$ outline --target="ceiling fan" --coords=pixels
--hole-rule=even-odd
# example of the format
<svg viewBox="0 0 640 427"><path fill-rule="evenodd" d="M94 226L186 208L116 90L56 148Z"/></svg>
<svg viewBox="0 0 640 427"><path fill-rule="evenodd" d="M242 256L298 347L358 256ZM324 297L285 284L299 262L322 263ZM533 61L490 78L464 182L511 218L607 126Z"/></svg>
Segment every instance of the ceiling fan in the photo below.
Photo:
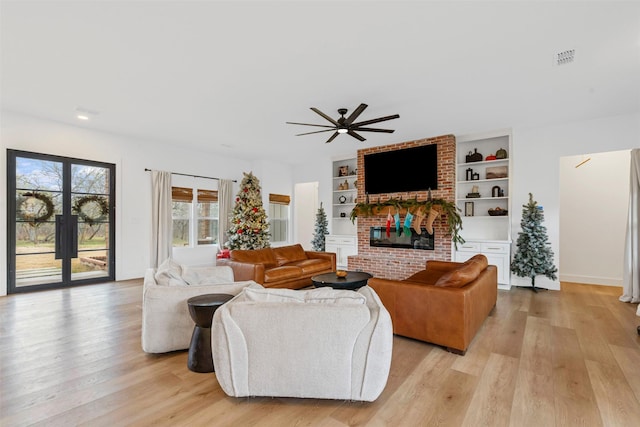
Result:
<svg viewBox="0 0 640 427"><path fill-rule="evenodd" d="M330 138L325 143L330 143L340 134L347 134L361 141L367 140L356 132L370 132L393 133L395 130L387 129L381 129L366 127L365 126L376 123L399 118L398 114L378 118L354 123L355 119L367 108L367 104L360 104L349 116L344 118L348 111L345 107L337 110L341 117L335 120L314 107L309 108L313 111L331 123L333 125L324 125L303 123L291 122L285 122L288 124L302 125L326 128L327 129L298 134L296 136L306 135L324 132L334 132Z"/></svg>

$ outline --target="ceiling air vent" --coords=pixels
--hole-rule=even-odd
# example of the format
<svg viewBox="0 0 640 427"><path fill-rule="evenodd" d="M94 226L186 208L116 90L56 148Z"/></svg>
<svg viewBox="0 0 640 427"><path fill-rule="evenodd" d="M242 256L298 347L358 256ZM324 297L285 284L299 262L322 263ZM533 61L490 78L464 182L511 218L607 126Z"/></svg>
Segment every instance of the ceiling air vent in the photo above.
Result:
<svg viewBox="0 0 640 427"><path fill-rule="evenodd" d="M563 65L571 63L574 61L575 53L575 49L571 49L569 50L562 51L554 54L554 65Z"/></svg>

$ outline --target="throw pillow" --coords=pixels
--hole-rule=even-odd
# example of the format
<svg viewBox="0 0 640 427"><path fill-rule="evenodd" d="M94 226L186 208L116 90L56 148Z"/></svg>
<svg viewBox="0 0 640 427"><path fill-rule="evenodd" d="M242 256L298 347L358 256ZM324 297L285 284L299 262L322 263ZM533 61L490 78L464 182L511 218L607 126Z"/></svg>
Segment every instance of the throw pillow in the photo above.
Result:
<svg viewBox="0 0 640 427"><path fill-rule="evenodd" d="M435 286L448 287L462 287L468 284L477 278L480 273L487 267L487 261L485 255L476 255L462 264L461 266L442 275L435 284Z"/></svg>
<svg viewBox="0 0 640 427"><path fill-rule="evenodd" d="M184 286L189 284L182 278L182 267L176 262L170 258L166 260L158 267L154 276L157 284L163 286Z"/></svg>
<svg viewBox="0 0 640 427"><path fill-rule="evenodd" d="M233 261L253 263L254 264L263 264L266 268L275 267L276 265L276 258L275 258L271 248L262 248L264 249L246 250L232 250L230 254Z"/></svg>
<svg viewBox="0 0 640 427"><path fill-rule="evenodd" d="M305 260L308 258L303 248L300 244L295 244L297 245L292 245L275 248L273 248L273 253L276 259L279 266L281 266L290 262Z"/></svg>

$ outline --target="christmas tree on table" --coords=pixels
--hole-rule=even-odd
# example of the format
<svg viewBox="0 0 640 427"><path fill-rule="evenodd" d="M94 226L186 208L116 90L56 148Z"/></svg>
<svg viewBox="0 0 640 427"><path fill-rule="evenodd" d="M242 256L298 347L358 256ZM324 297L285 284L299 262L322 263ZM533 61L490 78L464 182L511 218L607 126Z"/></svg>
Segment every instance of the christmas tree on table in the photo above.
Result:
<svg viewBox="0 0 640 427"><path fill-rule="evenodd" d="M556 275L557 269L553 262L553 253L550 247L546 231L546 227L542 225L544 218L542 206L538 206L531 193L529 193L529 203L523 206L523 210L521 224L522 231L518 235L516 252L513 260L511 264L511 269L518 277L531 277L532 291L537 292L535 285L535 279L537 275L544 275L552 280L556 280Z"/></svg>
<svg viewBox="0 0 640 427"><path fill-rule="evenodd" d="M262 202L260 184L259 180L251 173L245 173L235 200L235 205L232 212L231 225L230 229L228 230L229 240L226 245L230 249L258 249L265 248L270 246L269 239L270 235L269 228Z"/></svg>
<svg viewBox="0 0 640 427"><path fill-rule="evenodd" d="M316 216L316 220L313 240L311 241L313 250L316 251L325 251L325 235L329 234L328 229L328 223L325 211L323 208L321 203Z"/></svg>

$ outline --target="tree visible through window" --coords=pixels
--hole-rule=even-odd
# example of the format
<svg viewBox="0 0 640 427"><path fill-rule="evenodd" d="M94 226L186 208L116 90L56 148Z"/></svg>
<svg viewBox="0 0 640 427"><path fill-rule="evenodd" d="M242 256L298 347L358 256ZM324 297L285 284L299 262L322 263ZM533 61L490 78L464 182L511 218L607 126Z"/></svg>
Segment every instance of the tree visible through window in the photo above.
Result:
<svg viewBox="0 0 640 427"><path fill-rule="evenodd" d="M172 191L173 247L192 247L198 245L208 245L217 243L218 239L218 222L219 216L218 195L216 190L206 190L181 187L173 187Z"/></svg>

